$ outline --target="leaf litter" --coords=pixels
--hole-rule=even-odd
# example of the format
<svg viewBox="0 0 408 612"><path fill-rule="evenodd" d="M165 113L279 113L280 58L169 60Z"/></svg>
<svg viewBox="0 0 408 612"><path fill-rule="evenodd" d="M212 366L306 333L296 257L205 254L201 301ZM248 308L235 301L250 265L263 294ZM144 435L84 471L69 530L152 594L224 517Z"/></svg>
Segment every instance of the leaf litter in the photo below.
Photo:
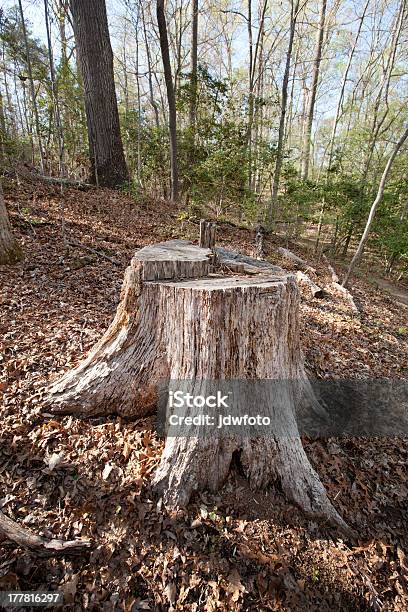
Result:
<svg viewBox="0 0 408 612"><path fill-rule="evenodd" d="M221 492L196 496L184 512L168 516L150 489L151 476L159 462L163 445L154 432L154 416L129 423L118 417L83 420L41 414L41 397L49 381L75 366L108 326L117 305L124 270L135 250L149 243L174 238L197 239L197 221L184 219L178 210L165 201L139 201L111 190L80 191L8 181L5 191L12 222L27 255L23 264L1 269L0 444L0 510L40 535L65 539L80 537L92 539L91 552L77 558L40 559L4 540L0 544L0 589L63 591L68 610L341 610L406 610L408 606L407 486L407 440L393 438L305 440L305 448L337 508L359 534L359 542L347 542L302 514L283 497L278 487L253 493L238 472L232 471ZM317 377L407 378L406 308L362 280L355 281L352 294L361 307L361 317L352 317L347 304L331 293L325 300L302 300L302 341L308 369ZM254 239L250 231L223 224L217 239L220 244L251 254ZM61 209L65 218L65 243L71 240L101 251L119 262L120 266L64 243L61 226ZM321 285L331 281L325 265L313 262ZM40 221L34 226L21 222L21 212ZM267 241L271 253L276 244Z"/></svg>

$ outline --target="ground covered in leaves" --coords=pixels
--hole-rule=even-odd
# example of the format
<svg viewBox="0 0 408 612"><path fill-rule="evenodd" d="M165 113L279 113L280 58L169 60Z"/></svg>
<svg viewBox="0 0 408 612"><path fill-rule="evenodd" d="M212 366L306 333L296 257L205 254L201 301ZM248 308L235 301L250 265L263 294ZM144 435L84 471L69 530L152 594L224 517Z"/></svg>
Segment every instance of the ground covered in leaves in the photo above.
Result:
<svg viewBox="0 0 408 612"><path fill-rule="evenodd" d="M0 510L37 534L65 539L80 537L92 539L90 552L76 558L41 559L4 540L0 544L0 589L63 591L67 610L404 610L408 609L407 441L402 439L336 439L305 441L306 449L339 512L359 533L359 541L345 541L326 526L310 521L286 501L277 487L254 494L236 469L217 496L205 494L195 497L185 513L169 517L150 491L150 478L160 458L162 443L154 433L153 418L129 423L115 417L85 421L42 414L41 392L50 380L74 366L105 330L116 308L124 270L136 248L171 237L197 239L198 225L166 202L137 202L123 194L106 190L79 191L11 181L5 184L6 204L27 258L20 265L0 268L1 404L0 415ZM407 378L407 308L360 279L351 289L362 315L353 317L347 302L331 293L323 300L302 299L302 340L309 371L321 378ZM222 223L218 233L218 242L251 254L253 233ZM316 278L323 286L331 281L324 262L316 264ZM274 243L267 243L271 260L281 263L274 254Z"/></svg>

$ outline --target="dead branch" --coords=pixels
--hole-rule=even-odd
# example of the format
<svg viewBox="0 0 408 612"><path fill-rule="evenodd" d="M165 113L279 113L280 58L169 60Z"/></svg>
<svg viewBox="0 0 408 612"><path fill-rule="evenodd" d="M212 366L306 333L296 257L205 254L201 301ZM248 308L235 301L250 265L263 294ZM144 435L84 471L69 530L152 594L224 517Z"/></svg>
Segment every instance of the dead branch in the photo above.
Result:
<svg viewBox="0 0 408 612"><path fill-rule="evenodd" d="M316 270L310 266L307 262L289 250L282 247L278 247L277 251L287 260L294 264L296 267L304 269L311 272L316 272Z"/></svg>
<svg viewBox="0 0 408 612"><path fill-rule="evenodd" d="M330 286L334 289L335 293L336 292L346 299L354 315L355 314L359 314L360 312L354 301L354 300L350 292L344 287L338 283L336 282L332 282Z"/></svg>
<svg viewBox="0 0 408 612"><path fill-rule="evenodd" d="M327 264L330 274L331 274L332 282L330 286L334 289L334 291L344 297L349 304L351 309L354 314L359 314L359 310L355 303L353 298L350 292L344 287L339 283L339 278L334 269L325 255L322 256Z"/></svg>
<svg viewBox="0 0 408 612"><path fill-rule="evenodd" d="M86 190L94 188L96 186L77 180L57 177L47 176L40 174L29 169L23 166L19 166L15 171L16 175L31 181L38 181L43 182L48 184L57 185L74 188L81 190Z"/></svg>
<svg viewBox="0 0 408 612"><path fill-rule="evenodd" d="M334 269L331 265L327 257L323 253L323 258L325 261L328 267L330 274L331 274L332 282L337 283L339 282L339 278Z"/></svg>
<svg viewBox="0 0 408 612"><path fill-rule="evenodd" d="M310 291L313 297L320 298L324 297L324 290L319 286L307 275L300 271L296 271L296 278L299 284L307 287Z"/></svg>
<svg viewBox="0 0 408 612"><path fill-rule="evenodd" d="M78 242L73 240L69 240L68 243L70 245L92 253L111 262L114 265L119 266L122 264L116 260L110 257L102 252L82 244Z"/></svg>
<svg viewBox="0 0 408 612"><path fill-rule="evenodd" d="M36 535L29 530L21 526L0 511L0 535L4 536L18 545L33 552L39 556L46 557L60 555L74 555L81 554L83 551L91 546L90 540L78 539L70 541L66 541L55 539L49 540L41 536Z"/></svg>

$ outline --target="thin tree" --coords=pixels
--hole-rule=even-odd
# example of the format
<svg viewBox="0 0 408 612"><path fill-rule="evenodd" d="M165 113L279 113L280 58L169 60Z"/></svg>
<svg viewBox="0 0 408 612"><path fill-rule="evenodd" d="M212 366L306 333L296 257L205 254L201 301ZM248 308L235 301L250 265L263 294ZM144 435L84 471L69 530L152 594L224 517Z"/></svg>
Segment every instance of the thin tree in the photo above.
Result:
<svg viewBox="0 0 408 612"><path fill-rule="evenodd" d="M192 12L191 43L191 54L190 77L190 94L189 117L189 122L193 135L193 142L194 140L194 136L197 108L197 89L198 83L197 79L198 59L198 17L199 13L198 4L198 0L192 0L191 8Z"/></svg>
<svg viewBox="0 0 408 612"><path fill-rule="evenodd" d="M147 72L148 80L150 102L154 112L155 124L157 129L160 127L159 112L158 106L155 100L153 87L152 72L152 64L149 41L148 42L145 14L143 3L143 1L140 1L139 6L141 13L142 23L147 63L148 74Z"/></svg>
<svg viewBox="0 0 408 612"><path fill-rule="evenodd" d="M328 172L330 172L333 160L334 149L334 145L342 107L349 73L357 46L363 24L369 4L371 0L366 0L361 16L359 19L359 25L351 48L348 57L347 63L343 73L340 91L338 99L329 143L328 166Z"/></svg>
<svg viewBox="0 0 408 612"><path fill-rule="evenodd" d="M16 262L22 258L22 251L20 247L12 233L11 225L5 204L1 181L0 183L0 265L7 264L11 264Z"/></svg>
<svg viewBox="0 0 408 612"><path fill-rule="evenodd" d="M164 6L164 0L157 0L157 20L159 31L160 45L166 86L169 114L170 151L171 173L171 198L175 203L178 199L179 186L178 175L177 144L177 122L176 103L174 87L171 68L167 27Z"/></svg>
<svg viewBox="0 0 408 612"><path fill-rule="evenodd" d="M43 174L45 170L44 155L41 134L39 117L34 83L30 51L24 16L21 0L18 0L21 22L23 33L27 68L30 91L31 101L33 109L36 133L38 143L40 158L40 166Z"/></svg>
<svg viewBox="0 0 408 612"><path fill-rule="evenodd" d="M269 206L268 217L269 224L271 224L277 203L280 183L281 172L283 163L285 127L288 97L288 87L290 70L292 53L296 24L299 11L299 0L291 1L291 10L290 19L289 38L286 56L285 66L281 92L281 105L279 127L277 148L276 151L276 159L274 172L271 197Z"/></svg>
<svg viewBox="0 0 408 612"><path fill-rule="evenodd" d="M376 197L371 207L365 228L356 251L352 259L342 284L346 287L353 271L360 261L364 252L365 245L367 241L376 211L383 198L384 191L387 179L395 159L401 148L408 137L408 126L395 146L388 160L382 175Z"/></svg>
<svg viewBox="0 0 408 612"><path fill-rule="evenodd" d="M109 34L105 0L71 0L70 4L73 20L73 25L79 63L83 83L88 132L89 150L91 166L91 173L90 180L97 185L111 187L119 186L128 180L128 172L126 164L121 136L113 69L113 54Z"/></svg>
<svg viewBox="0 0 408 612"><path fill-rule="evenodd" d="M253 178L253 150L255 149L253 139L253 131L256 113L255 100L255 84L261 80L263 68L261 54L262 56L264 37L264 26L266 13L268 4L268 0L264 0L262 5L259 5L260 14L259 18L258 33L255 44L253 40L252 7L252 1L248 0L248 14L247 19L249 50L249 66L248 77L249 81L248 104L248 118L247 139L249 166L248 179L250 188L254 187ZM255 75L258 71L258 76Z"/></svg>
<svg viewBox="0 0 408 612"><path fill-rule="evenodd" d="M343 73L340 91L336 106L336 110L329 142L328 162L325 180L326 187L329 182L329 178L332 166L334 153L334 145L344 99L345 92L349 73L360 35L367 10L371 0L367 0L360 18L359 19L359 25L351 48L348 57L347 63ZM323 223L323 221L326 205L326 200L323 196L319 217L317 233L315 245L315 251L317 252L319 245Z"/></svg>
<svg viewBox="0 0 408 612"><path fill-rule="evenodd" d="M59 169L62 176L66 175L65 166L65 156L64 137L62 128L60 107L59 100L52 47L48 0L44 0L44 12L47 36L47 40L48 54L50 70L51 86L55 124L55 128L57 137L59 156Z"/></svg>
<svg viewBox="0 0 408 612"><path fill-rule="evenodd" d="M313 121L319 77L325 26L326 10L326 0L321 0L319 20L314 61L313 66L313 74L311 88L308 102L302 155L301 178L303 180L307 180L309 171L311 139Z"/></svg>

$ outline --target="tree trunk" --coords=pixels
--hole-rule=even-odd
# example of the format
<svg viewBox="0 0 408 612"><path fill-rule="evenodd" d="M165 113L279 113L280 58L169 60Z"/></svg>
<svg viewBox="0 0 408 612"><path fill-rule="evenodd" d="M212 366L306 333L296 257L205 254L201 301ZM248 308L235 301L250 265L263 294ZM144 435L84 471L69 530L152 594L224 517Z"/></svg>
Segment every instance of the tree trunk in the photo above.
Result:
<svg viewBox="0 0 408 612"><path fill-rule="evenodd" d="M197 87L198 83L197 81L198 47L198 17L199 11L198 4L198 0L192 0L191 11L192 9L192 19L191 42L191 56L190 79L190 94L189 117L189 123L193 133L193 148L194 146L194 135L196 119L197 105Z"/></svg>
<svg viewBox="0 0 408 612"><path fill-rule="evenodd" d="M171 167L171 198L175 203L178 199L178 193L179 189L178 174L177 145L177 119L175 94L172 76L169 49L166 21L164 7L164 0L157 0L157 19L159 31L161 52L166 86L169 112L170 151Z"/></svg>
<svg viewBox="0 0 408 612"><path fill-rule="evenodd" d="M258 7L260 12L257 38L254 46L253 39L252 8L252 0L248 0L248 11L247 22L249 49L248 84L248 119L247 136L248 158L248 188L253 190L254 184L254 152L255 150L253 139L253 132L256 113L255 96L256 72L258 67L258 84L261 79L262 61L261 57L263 44L265 15L266 15L268 0L264 0L263 5Z"/></svg>
<svg viewBox="0 0 408 612"><path fill-rule="evenodd" d="M102 339L84 362L51 387L48 403L55 412L71 412L88 416L116 412L126 417L143 415L152 411L160 398L166 424L171 413L169 390L179 384L194 396L205 395L213 390L214 380L226 385L244 384L244 392L237 395L238 402L235 407L239 414L255 415L255 410L271 419L268 435L257 430L249 435L245 428L229 436L218 436L214 431L207 437L199 435L196 429L167 438L160 465L153 482L169 509L175 509L188 503L193 492L208 488L216 491L227 477L234 456L238 456L242 467L254 489L279 480L287 495L308 513L322 517L343 528L347 527L330 502L316 472L312 468L302 447L297 420L310 409L310 414L322 413L305 374L299 338L299 292L294 278L268 264L221 249L215 249L222 274L211 274L213 251L175 240L145 248L137 252L126 272L120 304L113 322ZM231 276L226 274L230 260L246 262L258 274ZM247 391L254 388L256 397ZM209 412L216 418L216 409Z"/></svg>
<svg viewBox="0 0 408 612"><path fill-rule="evenodd" d="M152 65L151 58L150 47L147 36L146 22L143 1L140 1L139 7L141 11L143 30L147 64L148 75L149 91L150 102L154 112L155 120L155 124L157 129L159 128L160 124L158 107L154 97L153 85L152 76Z"/></svg>
<svg viewBox="0 0 408 612"><path fill-rule="evenodd" d="M312 82L307 111L306 123L303 147L301 174L301 180L307 180L309 171L311 139L311 136L316 98L320 71L325 22L326 12L326 0L321 0L319 22L316 44L316 52L314 61Z"/></svg>
<svg viewBox="0 0 408 612"><path fill-rule="evenodd" d="M45 173L44 155L41 134L38 110L32 71L31 58L25 23L24 14L21 0L18 1L23 33L26 59L29 81L31 100L33 108L36 132L40 157L40 164L42 173Z"/></svg>
<svg viewBox="0 0 408 612"><path fill-rule="evenodd" d="M291 0L291 12L289 38L281 93L281 107L276 158L273 180L271 197L268 214L269 224L271 224L277 203L280 183L280 179L283 162L284 148L284 141L288 93L288 87L292 53L296 24L299 8L299 0Z"/></svg>
<svg viewBox="0 0 408 612"><path fill-rule="evenodd" d="M51 38L51 29L50 24L48 0L44 0L44 14L46 27L48 56L49 60L51 84L53 107L55 122L55 129L57 136L59 159L59 170L60 176L66 176L65 159L65 151L64 136L62 128L58 89L55 71L54 61Z"/></svg>
<svg viewBox="0 0 408 612"><path fill-rule="evenodd" d="M347 287L351 274L360 261L363 254L365 245L367 241L372 223L378 206L382 200L387 179L395 158L408 137L408 129L407 127L400 139L395 146L389 158L381 178L378 190L377 195L371 207L365 228L356 251L352 259L342 284L344 288Z"/></svg>
<svg viewBox="0 0 408 612"><path fill-rule="evenodd" d="M95 183L100 186L113 187L121 185L128 180L128 174L120 131L118 108L114 82L113 63L113 55L109 35L105 0L71 0L70 4L73 20L73 24L79 62L83 83L88 132L89 147L91 166L91 175L90 182Z"/></svg>
<svg viewBox="0 0 408 612"><path fill-rule="evenodd" d="M18 261L22 258L22 250L12 234L12 230L7 211L4 200L4 197L1 182L0 184L0 265L14 263Z"/></svg>
<svg viewBox="0 0 408 612"><path fill-rule="evenodd" d="M359 25L349 54L347 63L343 74L341 86L336 108L329 144L328 168L327 169L326 183L330 172L333 160L334 148L335 139L345 92L349 73L362 28L365 17L370 1L371 0L367 0L364 7L361 17L359 19Z"/></svg>

